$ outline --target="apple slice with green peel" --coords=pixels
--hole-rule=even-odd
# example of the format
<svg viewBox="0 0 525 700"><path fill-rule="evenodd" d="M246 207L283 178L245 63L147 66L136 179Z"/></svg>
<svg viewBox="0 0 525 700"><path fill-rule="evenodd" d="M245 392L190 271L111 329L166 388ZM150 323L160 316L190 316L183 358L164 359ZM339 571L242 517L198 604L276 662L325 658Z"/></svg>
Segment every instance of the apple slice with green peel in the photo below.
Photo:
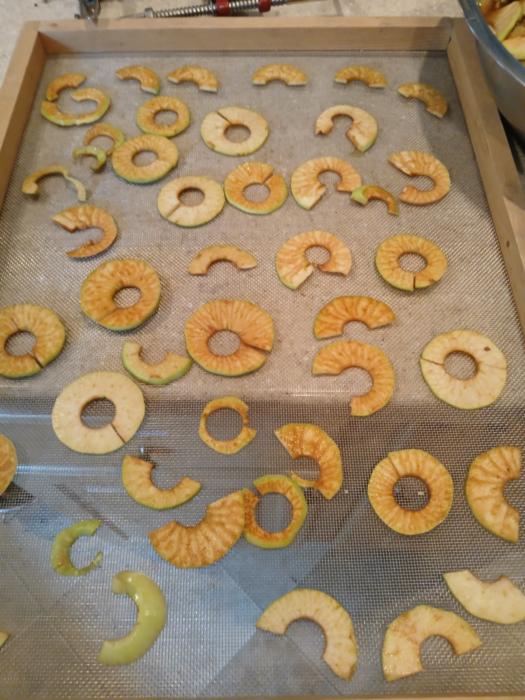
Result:
<svg viewBox="0 0 525 700"><path fill-rule="evenodd" d="M0 434L0 496L6 490L12 481L16 472L17 466L17 456L15 447L11 440L5 436Z"/></svg>
<svg viewBox="0 0 525 700"><path fill-rule="evenodd" d="M456 655L461 655L472 651L481 646L482 642L474 628L459 616L450 611L425 605L419 605L397 617L388 627L384 638L382 654L382 662L384 675L387 681L392 681L424 671L420 656L420 650L424 642L431 636L437 636L444 637L451 645Z"/></svg>
<svg viewBox="0 0 525 700"><path fill-rule="evenodd" d="M144 655L151 647L164 628L167 615L167 608L165 598L162 591L156 583L143 573L128 571L122 571L114 576L112 582L112 591L116 594L123 594L129 596L135 604L137 609L137 617L135 625L127 635L119 639L104 641L99 654L99 663L112 666L132 663Z"/></svg>
<svg viewBox="0 0 525 700"><path fill-rule="evenodd" d="M249 426L249 408L247 404L237 397L231 396L226 396L210 401L204 408L200 418L199 427L199 436L204 443L217 452L230 455L235 454L245 447L255 438L257 431ZM242 428L238 435L231 439L227 440L219 440L210 435L207 428L207 421L210 415L216 411L225 409L230 409L238 413L242 421Z"/></svg>
<svg viewBox="0 0 525 700"><path fill-rule="evenodd" d="M4 645L9 637L10 636L8 632L2 631L0 631L0 648Z"/></svg>
<svg viewBox="0 0 525 700"><path fill-rule="evenodd" d="M305 479L293 472L291 474L292 479L303 488L315 488L327 499L333 498L341 488L343 477L342 461L339 447L327 433L319 427L311 424L289 423L274 431L277 438L293 459L301 457L308 457L316 461L319 467L319 477L315 480Z"/></svg>
<svg viewBox="0 0 525 700"><path fill-rule="evenodd" d="M46 89L45 97L49 102L53 102L58 99L60 93L63 89L70 88L76 88L86 81L87 77L85 74L79 73L66 73L52 80L48 85Z"/></svg>
<svg viewBox="0 0 525 700"><path fill-rule="evenodd" d="M101 525L102 521L97 519L79 521L71 526L60 531L56 536L53 542L51 553L51 565L56 572L64 576L81 576L86 575L101 564L103 556L103 552L98 552L90 564L82 568L78 568L71 562L70 553L71 548L78 538L84 536L93 536Z"/></svg>
<svg viewBox="0 0 525 700"><path fill-rule="evenodd" d="M138 342L128 341L124 343L122 351L122 358L123 364L127 371L139 381L147 384L156 385L166 385L183 377L189 370L193 363L192 359L184 356L178 355L172 352L167 352L164 358L161 362L155 364L147 363L141 359L142 346Z"/></svg>
<svg viewBox="0 0 525 700"><path fill-rule="evenodd" d="M110 97L97 88L80 88L71 93L71 99L77 102L81 102L86 101L95 102L97 106L94 110L80 114L63 112L61 110L56 102L43 101L40 108L40 112L43 117L49 121L59 126L66 127L90 124L102 118L109 108L111 104Z"/></svg>
<svg viewBox="0 0 525 700"><path fill-rule="evenodd" d="M256 623L258 629L281 635L285 633L289 625L299 619L311 620L320 626L325 636L326 643L322 658L336 675L345 680L350 680L356 670L358 648L351 618L347 611L333 598L322 591L304 588L294 590L273 601L265 610Z"/></svg>
<svg viewBox="0 0 525 700"><path fill-rule="evenodd" d="M504 495L504 489L507 482L518 478L521 470L521 448L510 446L501 446L492 449L478 456L472 463L469 469L466 484L466 497L473 514L480 524L490 532L510 542L517 542L519 538L519 525L520 517L519 512L508 503Z"/></svg>
<svg viewBox="0 0 525 700"><path fill-rule="evenodd" d="M280 475L266 475L255 480L253 484L261 496L274 493L284 496L289 502L292 509L291 521L282 531L267 531L258 524L255 511L260 498L247 489L244 490L245 517L244 536L247 541L256 546L269 549L283 548L292 543L303 524L307 514L308 508L302 488L290 478Z"/></svg>
<svg viewBox="0 0 525 700"><path fill-rule="evenodd" d="M486 17L488 23L493 29L498 39L502 42L510 33L523 16L524 12L522 4L519 0L515 0L509 4L492 11Z"/></svg>
<svg viewBox="0 0 525 700"><path fill-rule="evenodd" d="M212 503L207 507L205 515L201 521L193 526L185 526L175 520L149 533L149 539L157 554L170 563L181 568L197 568L210 565L224 557L236 543L243 533L245 518L244 496L242 491L236 491Z"/></svg>
<svg viewBox="0 0 525 700"><path fill-rule="evenodd" d="M80 147L73 149L73 160L88 156L94 158L95 162L90 165L92 172L98 172L105 166L107 158L106 150L92 145L89 145Z"/></svg>
<svg viewBox="0 0 525 700"><path fill-rule="evenodd" d="M36 197L40 194L38 181L42 178L53 175L62 175L66 181L72 184L76 191L78 200L84 203L87 199L87 191L83 183L77 179L70 176L67 168L59 165L52 165L47 167L41 168L27 176L24 180L21 189L23 194Z"/></svg>
<svg viewBox="0 0 525 700"><path fill-rule="evenodd" d="M351 194L351 199L364 206L368 204L370 200L380 200L386 203L388 213L392 215L399 215L399 209L398 204L395 198L391 193L377 185L369 184L371 185L364 185L354 190Z"/></svg>
<svg viewBox="0 0 525 700"><path fill-rule="evenodd" d="M324 135L328 134L332 131L334 124L334 118L340 116L346 116L352 118L352 124L346 132L346 136L358 151L363 152L367 151L376 141L378 132L378 125L376 120L371 114L360 108L349 105L337 105L323 111L316 121L315 126L315 131L316 135Z"/></svg>
<svg viewBox="0 0 525 700"><path fill-rule="evenodd" d="M514 624L525 620L525 596L512 582L509 578L502 576L497 581L483 581L474 576L468 569L444 574L444 578L451 592L461 605L473 616L499 624Z"/></svg>
<svg viewBox="0 0 525 700"><path fill-rule="evenodd" d="M153 463L131 456L125 456L122 463L122 482L129 496L139 504L158 510L162 510L176 507L192 499L201 490L201 484L187 477L183 477L176 486L168 489L161 489L155 486L152 482Z"/></svg>

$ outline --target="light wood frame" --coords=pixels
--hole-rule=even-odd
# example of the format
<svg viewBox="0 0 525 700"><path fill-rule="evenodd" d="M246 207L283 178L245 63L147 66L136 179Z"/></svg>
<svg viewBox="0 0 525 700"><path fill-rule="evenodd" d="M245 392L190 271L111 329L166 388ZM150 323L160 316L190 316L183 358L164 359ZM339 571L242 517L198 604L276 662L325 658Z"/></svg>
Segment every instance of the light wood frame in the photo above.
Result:
<svg viewBox="0 0 525 700"><path fill-rule="evenodd" d="M3 201L42 72L48 55L75 53L141 53L215 51L230 52L253 51L255 45L261 54L274 51L417 51L428 50L446 52L460 98L509 278L522 328L525 334L525 196L496 106L485 82L474 41L463 20L443 18L370 18L345 17L239 18L209 18L125 20L101 20L95 25L88 21L30 22L25 24L17 42L0 95L0 207ZM467 696L475 699L508 700L525 698L525 694L509 696L484 695ZM394 684L391 696L401 700L422 700L422 697L396 695ZM459 696L432 696L450 700L461 700Z"/></svg>

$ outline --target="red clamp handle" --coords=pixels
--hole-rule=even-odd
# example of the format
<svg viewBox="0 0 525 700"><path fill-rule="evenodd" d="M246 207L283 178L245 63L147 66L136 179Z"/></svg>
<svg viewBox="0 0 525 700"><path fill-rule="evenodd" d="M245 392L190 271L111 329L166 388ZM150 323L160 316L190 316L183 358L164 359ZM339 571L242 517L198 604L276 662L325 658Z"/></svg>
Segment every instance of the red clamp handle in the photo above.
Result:
<svg viewBox="0 0 525 700"><path fill-rule="evenodd" d="M229 0L216 0L215 5L216 16L227 16L231 15L231 9ZM260 13L267 12L271 9L272 4L272 0L258 0L258 8Z"/></svg>

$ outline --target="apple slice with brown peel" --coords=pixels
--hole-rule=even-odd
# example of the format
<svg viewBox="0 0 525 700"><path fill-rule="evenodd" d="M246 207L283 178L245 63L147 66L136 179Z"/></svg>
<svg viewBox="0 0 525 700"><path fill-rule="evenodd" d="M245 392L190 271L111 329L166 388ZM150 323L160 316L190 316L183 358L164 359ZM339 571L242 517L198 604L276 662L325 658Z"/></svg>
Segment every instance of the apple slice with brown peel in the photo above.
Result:
<svg viewBox="0 0 525 700"><path fill-rule="evenodd" d="M149 533L150 542L157 553L171 564L183 568L196 568L210 565L224 557L241 537L245 522L245 514L244 497L242 491L237 491L212 503L207 507L205 516L199 523L193 526L185 526L175 521L170 522L154 531Z"/></svg>
<svg viewBox="0 0 525 700"><path fill-rule="evenodd" d="M345 680L350 680L356 670L358 647L351 618L347 611L333 598L324 592L314 589L298 588L273 601L264 611L256 623L257 628L276 634L283 635L290 624L300 619L311 620L320 626L325 636L326 644L323 654L323 659L336 675Z"/></svg>
<svg viewBox="0 0 525 700"><path fill-rule="evenodd" d="M161 489L155 486L152 482L153 463L129 455L124 457L122 464L122 482L129 496L139 504L158 510L174 508L192 499L201 489L201 483L184 476L174 487L167 489Z"/></svg>
<svg viewBox="0 0 525 700"><path fill-rule="evenodd" d="M392 681L424 671L420 656L420 650L424 642L431 636L437 636L444 637L451 645L456 655L460 655L470 652L481 646L482 642L474 628L459 616L450 611L425 605L419 605L397 617L388 627L384 638L382 656L383 672L387 681Z"/></svg>
<svg viewBox="0 0 525 700"><path fill-rule="evenodd" d="M502 576L497 581L483 581L474 576L469 570L462 570L443 574L445 581L451 592L461 605L473 616L499 624L514 624L525 620L525 596L509 578Z"/></svg>
<svg viewBox="0 0 525 700"><path fill-rule="evenodd" d="M507 482L518 478L521 470L521 449L513 446L501 446L492 449L478 456L472 463L469 469L466 484L466 497L474 516L482 526L492 533L510 542L517 542L519 538L519 526L520 516L518 510L509 505L504 494L504 489Z"/></svg>
<svg viewBox="0 0 525 700"><path fill-rule="evenodd" d="M341 487L343 479L343 470L340 450L336 443L326 432L316 425L300 423L289 423L274 431L277 438L293 459L301 457L309 457L317 462L319 469L319 477L315 480L304 479L294 472L291 473L292 479L304 488L315 488L327 499L331 499L337 494Z"/></svg>

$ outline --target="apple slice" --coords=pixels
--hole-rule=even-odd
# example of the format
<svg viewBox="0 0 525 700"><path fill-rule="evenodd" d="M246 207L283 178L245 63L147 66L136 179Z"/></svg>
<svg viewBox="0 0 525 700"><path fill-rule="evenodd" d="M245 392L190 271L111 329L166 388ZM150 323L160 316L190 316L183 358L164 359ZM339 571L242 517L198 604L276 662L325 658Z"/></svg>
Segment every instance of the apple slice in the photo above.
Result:
<svg viewBox="0 0 525 700"><path fill-rule="evenodd" d="M268 84L273 81L280 81L284 83L288 86L303 86L307 84L309 79L306 73L294 65L283 63L276 63L263 66L255 71L252 76L252 84L259 86Z"/></svg>
<svg viewBox="0 0 525 700"><path fill-rule="evenodd" d="M502 576L497 581L483 581L474 576L468 569L444 574L444 578L451 592L461 605L472 615L479 618L500 624L514 624L525 620L525 596L512 582L509 578Z"/></svg>
<svg viewBox="0 0 525 700"><path fill-rule="evenodd" d="M120 68L115 73L120 80L128 80L132 79L138 81L142 90L149 93L157 95L160 91L161 87L159 76L151 69L145 66L139 65L133 65Z"/></svg>
<svg viewBox="0 0 525 700"><path fill-rule="evenodd" d="M359 152L365 152L375 143L378 132L378 124L375 118L370 114L361 108L349 105L337 105L323 111L315 122L315 131L316 135L324 135L328 134L332 131L334 124L334 119L339 116L346 116L352 119L351 127L346 131L346 136Z"/></svg>
<svg viewBox="0 0 525 700"><path fill-rule="evenodd" d="M474 516L483 527L499 537L511 542L517 542L519 538L519 526L520 516L518 511L507 503L504 494L504 488L507 482L518 478L521 470L521 448L510 446L501 446L492 449L478 456L472 463L469 469L466 484L466 497Z"/></svg>
<svg viewBox="0 0 525 700"><path fill-rule="evenodd" d="M84 576L100 565L102 561L103 556L102 552L98 552L90 564L80 568L76 567L71 560L70 555L71 548L78 538L84 536L93 536L101 525L102 521L97 519L90 519L77 522L71 526L62 530L56 535L52 545L51 556L51 564L54 570L61 575L66 576Z"/></svg>
<svg viewBox="0 0 525 700"><path fill-rule="evenodd" d="M160 489L153 484L151 479L154 463L130 456L125 456L122 463L122 482L129 496L140 504L158 510L174 508L192 499L201 489L201 483L184 476L174 487L167 489Z"/></svg>
<svg viewBox="0 0 525 700"><path fill-rule="evenodd" d="M15 447L11 440L5 436L0 434L0 496L6 490L12 481L15 475L17 467L17 456Z"/></svg>
<svg viewBox="0 0 525 700"><path fill-rule="evenodd" d="M169 73L167 76L168 81L176 84L190 82L196 84L201 91L216 93L220 85L219 81L214 73L208 69L198 65L184 65L179 68Z"/></svg>
<svg viewBox="0 0 525 700"><path fill-rule="evenodd" d="M488 23L493 29L498 39L503 42L523 16L524 12L522 4L519 0L515 1L494 10L488 14L486 18Z"/></svg>
<svg viewBox="0 0 525 700"><path fill-rule="evenodd" d="M232 455L237 453L251 442L255 438L257 431L249 425L249 408L247 404L237 397L231 396L225 396L210 401L204 408L199 421L199 436L206 445L217 452L223 454ZM220 440L215 438L208 432L207 425L207 421L210 415L217 411L229 409L235 411L240 417L242 421L242 427L239 433L233 438L226 440Z"/></svg>
<svg viewBox="0 0 525 700"><path fill-rule="evenodd" d="M128 595L137 606L137 617L135 625L127 635L119 639L104 641L99 654L99 662L105 665L119 665L132 663L142 656L148 651L164 628L167 614L166 603L163 593L156 583L144 574L138 572L122 571L114 576L112 582L112 593Z"/></svg>
<svg viewBox="0 0 525 700"><path fill-rule="evenodd" d="M245 509L243 491L238 491L212 503L207 507L205 516L200 522L193 526L186 526L174 521L170 522L154 531L149 533L150 542L157 553L164 559L174 565L183 568L196 568L206 566L214 563L226 555L242 535L245 522Z"/></svg>
<svg viewBox="0 0 525 700"><path fill-rule="evenodd" d="M265 610L256 623L257 628L280 635L284 634L291 623L300 619L308 619L318 624L324 632L326 644L323 654L323 659L335 674L345 680L350 680L356 669L358 648L351 618L347 611L333 598L320 590L306 589L296 589L273 601Z"/></svg>
<svg viewBox="0 0 525 700"><path fill-rule="evenodd" d="M424 642L431 636L440 636L445 638L451 645L456 655L461 655L477 649L483 643L474 628L456 614L446 610L425 605L419 605L397 617L388 627L384 638L382 656L383 672L387 681L392 681L424 671L420 656L420 650Z"/></svg>
<svg viewBox="0 0 525 700"><path fill-rule="evenodd" d="M176 354L172 352L167 352L164 357L159 363L153 364L145 362L141 357L142 347L139 343L131 341L126 341L123 346L122 353L122 361L124 366L129 373L138 380L144 383L154 385L166 385L183 377L189 370L194 362L190 358Z"/></svg>
<svg viewBox="0 0 525 700"><path fill-rule="evenodd" d="M47 101L52 102L57 100L61 91L67 88L77 88L86 81L87 77L85 74L79 73L66 73L52 80L48 85L46 89L45 97Z"/></svg>

